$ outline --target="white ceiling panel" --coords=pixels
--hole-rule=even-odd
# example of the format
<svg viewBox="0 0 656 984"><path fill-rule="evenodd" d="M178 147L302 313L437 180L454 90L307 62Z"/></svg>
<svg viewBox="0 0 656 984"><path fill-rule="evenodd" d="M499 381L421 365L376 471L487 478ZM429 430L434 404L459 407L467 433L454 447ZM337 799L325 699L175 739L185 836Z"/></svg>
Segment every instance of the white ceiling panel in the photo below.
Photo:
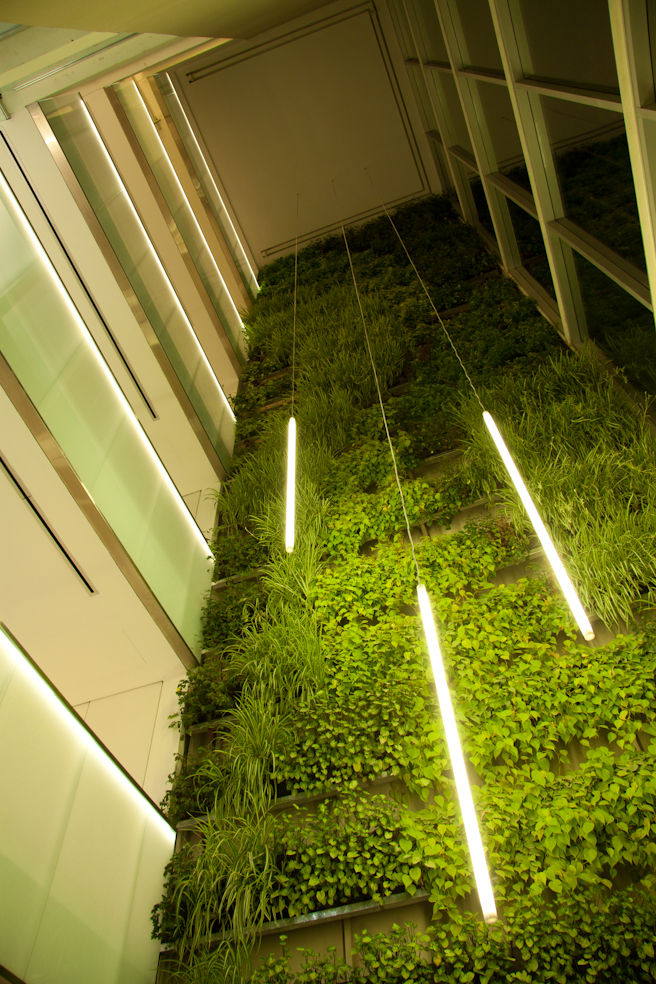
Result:
<svg viewBox="0 0 656 984"><path fill-rule="evenodd" d="M300 194L298 229L302 243L334 229L343 217L350 224L378 212L383 201L387 206L419 196L431 190L412 132L394 70L373 5L361 4L293 25L284 35L260 37L253 44L235 43L179 67L176 80L206 147L228 203L259 266L293 247L296 228L296 203Z"/></svg>

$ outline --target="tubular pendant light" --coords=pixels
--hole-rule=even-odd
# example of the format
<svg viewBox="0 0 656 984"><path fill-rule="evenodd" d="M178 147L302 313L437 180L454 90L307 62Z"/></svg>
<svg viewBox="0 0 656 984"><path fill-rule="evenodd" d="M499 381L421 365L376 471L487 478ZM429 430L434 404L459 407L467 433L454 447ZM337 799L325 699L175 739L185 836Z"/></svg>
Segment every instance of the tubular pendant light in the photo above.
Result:
<svg viewBox="0 0 656 984"><path fill-rule="evenodd" d="M546 528L491 414L486 410L482 412L484 421L502 459L511 480L519 495L572 613L584 638L589 642L595 638L594 631Z"/></svg>
<svg viewBox="0 0 656 984"><path fill-rule="evenodd" d="M298 225L300 194L297 192L296 227L294 261L293 327L292 340L292 372L291 413L288 424L286 496L285 548L288 554L293 552L295 540L296 460L296 423L294 413L295 391L296 318L297 308L298 235Z"/></svg>
<svg viewBox="0 0 656 984"><path fill-rule="evenodd" d="M489 923L496 922L497 912L490 878L457 727L430 601L424 584L417 583L417 596L440 708L441 715L461 812L477 890L484 920Z"/></svg>
<svg viewBox="0 0 656 984"><path fill-rule="evenodd" d="M296 461L296 422L293 416L289 418L288 427L287 468L286 507L285 546L287 552L291 553L294 548L295 530L295 483Z"/></svg>
<svg viewBox="0 0 656 984"><path fill-rule="evenodd" d="M491 923L497 920L497 911L465 765L441 654L434 620L426 588L421 581L416 553L392 440L390 432L363 309L345 229L342 223L342 231L361 319L367 351L371 365L383 422L389 447L417 578L417 595L446 738L453 772L479 899L485 921Z"/></svg>
<svg viewBox="0 0 656 984"><path fill-rule="evenodd" d="M416 266L394 221L387 208L382 206L425 295L441 327L480 406L484 420L509 475L520 497L581 633L587 641L591 641L596 637L594 631L562 562L532 500L527 488L491 415L485 408L454 342Z"/></svg>

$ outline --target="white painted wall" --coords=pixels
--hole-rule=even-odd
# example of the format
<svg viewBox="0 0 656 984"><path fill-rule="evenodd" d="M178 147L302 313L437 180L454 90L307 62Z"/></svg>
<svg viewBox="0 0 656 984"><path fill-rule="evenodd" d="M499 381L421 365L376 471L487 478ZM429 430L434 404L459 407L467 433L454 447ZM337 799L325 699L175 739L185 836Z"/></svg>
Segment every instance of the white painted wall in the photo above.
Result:
<svg viewBox="0 0 656 984"><path fill-rule="evenodd" d="M395 65L375 7L344 2L325 7L321 11L248 42L233 42L179 66L175 73L176 85L204 142L221 190L258 265L293 249L296 229L296 197L300 194L298 231L301 242L330 232L342 219L348 223L380 211L382 203L390 205L441 189L431 157L419 148L424 138L420 126L414 135L410 109L396 74L405 74L402 64Z"/></svg>
<svg viewBox="0 0 656 984"><path fill-rule="evenodd" d="M0 473L0 511L3 533L3 563L0 569L0 617L68 701L82 709L91 727L130 773L158 802L162 797L177 745L177 734L168 728L168 715L175 712L175 688L185 669L70 496L4 392L0 389L0 412L3 458L95 590L91 595L54 542L4 473Z"/></svg>

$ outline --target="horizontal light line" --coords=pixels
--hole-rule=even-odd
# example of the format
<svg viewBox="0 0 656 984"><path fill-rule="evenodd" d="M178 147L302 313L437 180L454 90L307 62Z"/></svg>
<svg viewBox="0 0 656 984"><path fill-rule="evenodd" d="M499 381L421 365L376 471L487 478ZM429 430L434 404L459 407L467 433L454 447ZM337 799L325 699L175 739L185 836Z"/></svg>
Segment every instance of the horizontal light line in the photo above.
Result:
<svg viewBox="0 0 656 984"><path fill-rule="evenodd" d="M79 745L96 756L97 760L107 769L122 789L130 795L151 820L156 821L172 846L175 840L175 831L164 817L158 811L142 789L126 775L103 746L81 721L22 651L5 630L4 626L0 623L0 646L9 660L25 678L31 690L55 712L65 727L69 728Z"/></svg>
<svg viewBox="0 0 656 984"><path fill-rule="evenodd" d="M595 638L594 632L577 594L535 505L493 418L488 411L483 411L483 418L512 481L518 493L552 568L571 611L584 638L589 641Z"/></svg>
<svg viewBox="0 0 656 984"><path fill-rule="evenodd" d="M61 280L55 268L10 188L4 176L0 173L0 178L6 199L40 259L44 269L63 301L79 331L81 340L93 357L96 363L124 410L127 418L164 482L172 493L184 520L208 556L212 556L206 540L174 483L161 461L112 373L107 365L89 331Z"/></svg>
<svg viewBox="0 0 656 984"><path fill-rule="evenodd" d="M188 131L201 158L205 166L209 180L224 212L225 219L228 223L238 245L239 245L240 253L249 271L256 286L259 291L259 286L256 275L241 244L239 237L217 186L214 180L204 154L199 144L180 99L168 73L165 73L171 89L171 92L174 97L187 126Z"/></svg>
<svg viewBox="0 0 656 984"><path fill-rule="evenodd" d="M296 452L296 422L294 417L290 417L288 424L287 471L285 544L286 552L290 553L294 550L295 532L295 512Z"/></svg>
<svg viewBox="0 0 656 984"><path fill-rule="evenodd" d="M439 703L445 736L454 777L478 894L485 922L496 922L497 914L494 896L461 745L432 610L427 591L423 584L417 584L417 595Z"/></svg>
<svg viewBox="0 0 656 984"><path fill-rule="evenodd" d="M189 331L192 342L215 382L223 402L234 423L235 417L229 402L201 345L195 332L160 259L115 165L107 149L100 133L92 117L83 101L81 101L81 105L103 154L115 177L128 206L143 235L149 250L165 282L172 300Z"/></svg>
<svg viewBox="0 0 656 984"><path fill-rule="evenodd" d="M239 314L209 245L189 201L155 125L152 120L145 102L134 79L132 84L140 102L147 121L157 141L167 163L171 174L187 206L189 213L198 233L199 234L211 260L222 287L225 292L242 331L244 327Z"/></svg>

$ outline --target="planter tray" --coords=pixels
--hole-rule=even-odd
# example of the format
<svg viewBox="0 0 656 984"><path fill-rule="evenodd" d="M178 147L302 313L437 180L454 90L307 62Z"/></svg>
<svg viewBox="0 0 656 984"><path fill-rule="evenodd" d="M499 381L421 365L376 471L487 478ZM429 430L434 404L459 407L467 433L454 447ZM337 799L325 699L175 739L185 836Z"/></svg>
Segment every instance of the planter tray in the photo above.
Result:
<svg viewBox="0 0 656 984"><path fill-rule="evenodd" d="M304 807L321 801L339 796L344 790L343 786L334 785L312 793L293 794L280 798L272 803L268 810L272 813L281 812L294 806ZM372 779L358 782L358 789L375 789L396 782L403 782L400 776L391 774L382 774ZM176 825L176 832L193 831L196 822L206 814L180 821ZM203 727L209 728L211 724L194 726L200 731ZM217 719L217 723L224 719Z"/></svg>
<svg viewBox="0 0 656 984"><path fill-rule="evenodd" d="M291 403L291 395L288 395L269 402L262 405L257 408L257 413L261 414L285 405Z"/></svg>
<svg viewBox="0 0 656 984"><path fill-rule="evenodd" d="M295 806L307 806L328 799L337 797L342 793L347 791L343 785L332 784L310 793L294 793L277 799L270 808L270 812L276 813ZM390 773L383 773L369 780L358 781L356 789L371 789L386 785L396 781L402 782L401 776Z"/></svg>
<svg viewBox="0 0 656 984"><path fill-rule="evenodd" d="M403 908L421 902L429 902L429 892L421 891L413 895L403 892L388 897L379 902L371 900L348 904L329 909L321 910L291 918L263 924L257 935L262 936L277 934L285 931L319 923L325 924L343 919L396 908ZM220 938L218 933L212 940Z"/></svg>
<svg viewBox="0 0 656 984"><path fill-rule="evenodd" d="M212 592L218 592L232 585L259 579L264 573L263 569L259 568L254 570L236 574L216 581L211 583L211 588Z"/></svg>
<svg viewBox="0 0 656 984"><path fill-rule="evenodd" d="M210 721L201 722L191 726L183 731L183 735L189 735L196 734L200 732L212 730L216 728L224 721L229 719L227 715Z"/></svg>
<svg viewBox="0 0 656 984"><path fill-rule="evenodd" d="M299 929L314 925L325 924L372 913L403 908L416 904L429 901L429 892L419 891L413 895L398 893L378 902L371 900L348 904L329 909L321 910L288 919L283 919L263 924L255 935L259 937L282 934L290 930ZM203 943L218 943L230 938L232 933L220 932L203 939ZM160 954L175 952L175 947L169 944L161 944Z"/></svg>

